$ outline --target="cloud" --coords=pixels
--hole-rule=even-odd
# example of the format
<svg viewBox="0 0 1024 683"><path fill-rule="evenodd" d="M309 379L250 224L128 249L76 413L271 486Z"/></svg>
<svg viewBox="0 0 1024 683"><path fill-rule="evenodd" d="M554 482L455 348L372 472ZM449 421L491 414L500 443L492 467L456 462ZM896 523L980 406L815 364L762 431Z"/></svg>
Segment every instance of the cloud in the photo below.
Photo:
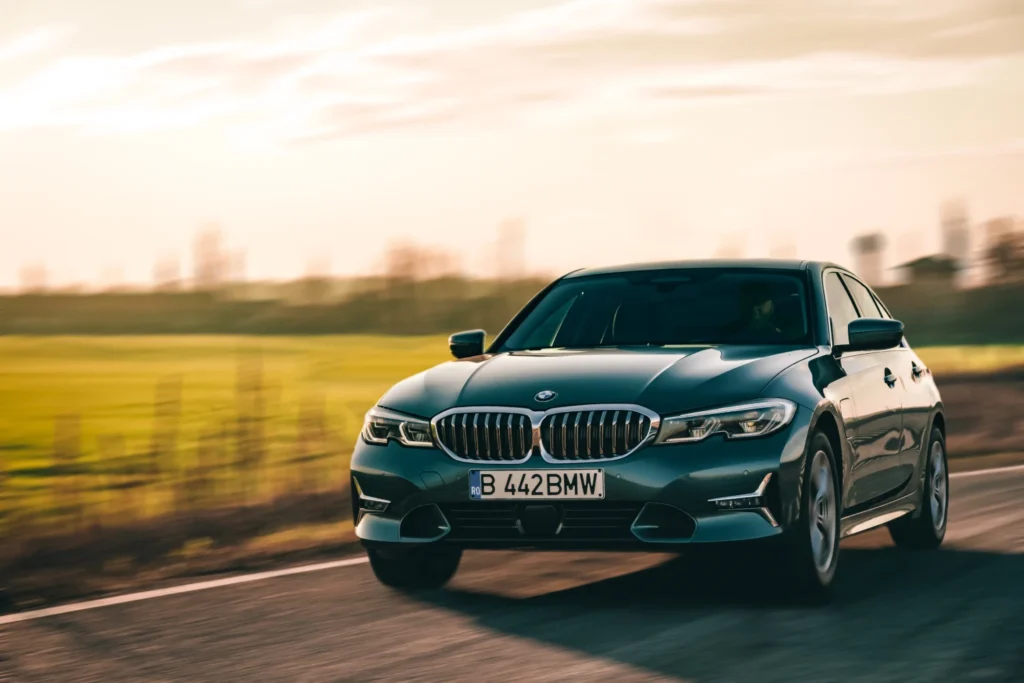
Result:
<svg viewBox="0 0 1024 683"><path fill-rule="evenodd" d="M1024 55L1024 4L1015 0L929 0L572 0L468 25L447 26L421 8L384 7L340 14L326 20L294 22L262 39L167 45L128 55L64 55L0 88L0 130L59 125L93 133L134 132L217 120L283 141L312 141L488 117L518 117L531 122L601 117L630 117L698 101L816 94L853 96L966 86L984 77L987 70L1007 57ZM54 37L44 29L0 47L0 61L51 47Z"/></svg>
<svg viewBox="0 0 1024 683"><path fill-rule="evenodd" d="M1024 159L1024 138L994 144L922 150L893 150L883 153L869 153L853 150L820 150L816 152L793 154L764 163L748 167L746 173L755 176L774 176L781 173L815 173L823 171L840 171L877 170L887 168L895 168L953 160L966 161L980 159Z"/></svg>
<svg viewBox="0 0 1024 683"><path fill-rule="evenodd" d="M71 33L69 29L61 27L43 27L5 43L0 43L0 64L47 52L62 43Z"/></svg>

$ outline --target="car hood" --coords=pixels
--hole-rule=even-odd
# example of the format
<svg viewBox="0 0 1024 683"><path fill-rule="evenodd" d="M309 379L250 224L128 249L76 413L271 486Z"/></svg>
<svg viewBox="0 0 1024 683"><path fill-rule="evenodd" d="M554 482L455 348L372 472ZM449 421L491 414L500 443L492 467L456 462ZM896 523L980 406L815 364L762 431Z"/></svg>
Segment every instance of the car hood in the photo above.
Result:
<svg viewBox="0 0 1024 683"><path fill-rule="evenodd" d="M768 383L784 369L815 354L814 348L770 346L705 346L667 349L604 349L526 351L488 355L444 363L396 384L378 403L383 407L428 418L448 408L464 406L511 406L541 410L572 405L610 403L638 404L663 415L723 405L756 398ZM542 403L535 398L540 391L555 391L555 398Z"/></svg>

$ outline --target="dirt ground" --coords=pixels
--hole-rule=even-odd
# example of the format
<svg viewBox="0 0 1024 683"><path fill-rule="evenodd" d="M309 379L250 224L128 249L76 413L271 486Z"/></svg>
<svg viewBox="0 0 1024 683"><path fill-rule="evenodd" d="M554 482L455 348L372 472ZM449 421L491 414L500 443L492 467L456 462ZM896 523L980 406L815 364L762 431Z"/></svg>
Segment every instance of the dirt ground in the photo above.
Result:
<svg viewBox="0 0 1024 683"><path fill-rule="evenodd" d="M1019 410L1024 404L1024 368L993 373L939 377L937 381L944 402L948 433L947 442L950 458L983 458L991 462L995 455L999 461L1024 461L1024 417Z"/></svg>

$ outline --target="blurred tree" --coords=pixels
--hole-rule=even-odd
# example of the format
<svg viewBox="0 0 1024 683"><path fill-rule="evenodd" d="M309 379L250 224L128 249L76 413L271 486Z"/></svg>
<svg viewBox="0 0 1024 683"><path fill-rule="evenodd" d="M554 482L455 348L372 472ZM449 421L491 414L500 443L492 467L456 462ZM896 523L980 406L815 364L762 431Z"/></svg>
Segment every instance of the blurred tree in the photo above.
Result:
<svg viewBox="0 0 1024 683"><path fill-rule="evenodd" d="M798 251L795 243L790 234L786 233L777 233L772 235L769 247L769 257L779 259L796 259L798 255Z"/></svg>
<svg viewBox="0 0 1024 683"><path fill-rule="evenodd" d="M719 241L719 244L714 255L715 258L730 259L739 259L744 257L745 253L745 236L739 233L733 232L722 236Z"/></svg>
<svg viewBox="0 0 1024 683"><path fill-rule="evenodd" d="M20 288L23 293L40 293L46 290L48 285L48 272L44 264L30 264L22 267L19 274L20 278Z"/></svg>
<svg viewBox="0 0 1024 683"><path fill-rule="evenodd" d="M1022 255L1024 236L1024 224L1020 224L1014 216L1004 216L991 219L983 225L984 241L983 260L989 281L1001 283L1020 280L1022 274Z"/></svg>
<svg viewBox="0 0 1024 683"><path fill-rule="evenodd" d="M1024 279L1024 233L1011 223L1003 223L993 230L986 250L985 259L993 281L1002 283L1017 282Z"/></svg>
<svg viewBox="0 0 1024 683"><path fill-rule="evenodd" d="M525 228L524 221L520 218L505 220L499 227L496 249L497 277L502 280L519 279L523 277L525 272Z"/></svg>
<svg viewBox="0 0 1024 683"><path fill-rule="evenodd" d="M266 415L265 405L266 395L261 352L257 351L254 355L239 355L236 379L236 394L235 449L238 480L242 487L243 501L247 504L254 503L263 483L266 451L265 429ZM210 465L208 458L204 464Z"/></svg>
<svg viewBox="0 0 1024 683"><path fill-rule="evenodd" d="M182 401L182 378L178 376L162 378L157 385L154 403L154 421L150 447L151 461L151 474L168 476L173 473L176 465Z"/></svg>
<svg viewBox="0 0 1024 683"><path fill-rule="evenodd" d="M168 254L158 259L154 266L153 276L154 288L158 291L175 291L180 288L181 278L180 262L176 255Z"/></svg>
<svg viewBox="0 0 1024 683"><path fill-rule="evenodd" d="M232 251L228 257L228 263L226 276L229 281L236 283L240 283L246 281L246 253L244 249L239 248Z"/></svg>
<svg viewBox="0 0 1024 683"><path fill-rule="evenodd" d="M76 528L82 517L82 509L80 497L79 462L81 455L81 416L76 414L58 415L55 420L53 450L53 463L57 482L53 489L55 508L69 524Z"/></svg>
<svg viewBox="0 0 1024 683"><path fill-rule="evenodd" d="M122 266L118 265L108 265L101 270L100 277L100 290L108 292L116 292L125 290L124 275L124 270Z"/></svg>
<svg viewBox="0 0 1024 683"><path fill-rule="evenodd" d="M0 454L0 533L6 537L10 537L9 521L12 516L13 501L12 500L13 496L9 495L9 485L7 461L2 451Z"/></svg>
<svg viewBox="0 0 1024 683"><path fill-rule="evenodd" d="M201 229L195 238L193 250L194 263L193 282L194 288L200 290L214 290L220 288L224 283L227 277L230 264L228 255L224 252L222 234L218 224L208 224Z"/></svg>
<svg viewBox="0 0 1024 683"><path fill-rule="evenodd" d="M330 277L330 260L325 254L318 254L308 261L305 275L300 282L300 298L302 303L306 304L321 305L327 302L330 298L332 283Z"/></svg>

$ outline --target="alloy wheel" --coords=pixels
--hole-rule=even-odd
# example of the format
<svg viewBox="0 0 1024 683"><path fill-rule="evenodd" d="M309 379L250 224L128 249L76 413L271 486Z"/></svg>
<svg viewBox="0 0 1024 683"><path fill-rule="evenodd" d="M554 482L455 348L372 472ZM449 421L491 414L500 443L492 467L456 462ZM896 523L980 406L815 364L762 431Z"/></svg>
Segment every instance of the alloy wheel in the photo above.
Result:
<svg viewBox="0 0 1024 683"><path fill-rule="evenodd" d="M836 504L835 485L828 456L824 451L820 450L815 453L811 463L809 483L810 487L809 504L810 536L813 561L818 572L824 574L829 571L835 555L836 525Z"/></svg>
<svg viewBox="0 0 1024 683"><path fill-rule="evenodd" d="M944 528L948 507L948 484L943 447L940 441L934 441L930 450L928 485L928 493L932 522L936 531L940 531Z"/></svg>

